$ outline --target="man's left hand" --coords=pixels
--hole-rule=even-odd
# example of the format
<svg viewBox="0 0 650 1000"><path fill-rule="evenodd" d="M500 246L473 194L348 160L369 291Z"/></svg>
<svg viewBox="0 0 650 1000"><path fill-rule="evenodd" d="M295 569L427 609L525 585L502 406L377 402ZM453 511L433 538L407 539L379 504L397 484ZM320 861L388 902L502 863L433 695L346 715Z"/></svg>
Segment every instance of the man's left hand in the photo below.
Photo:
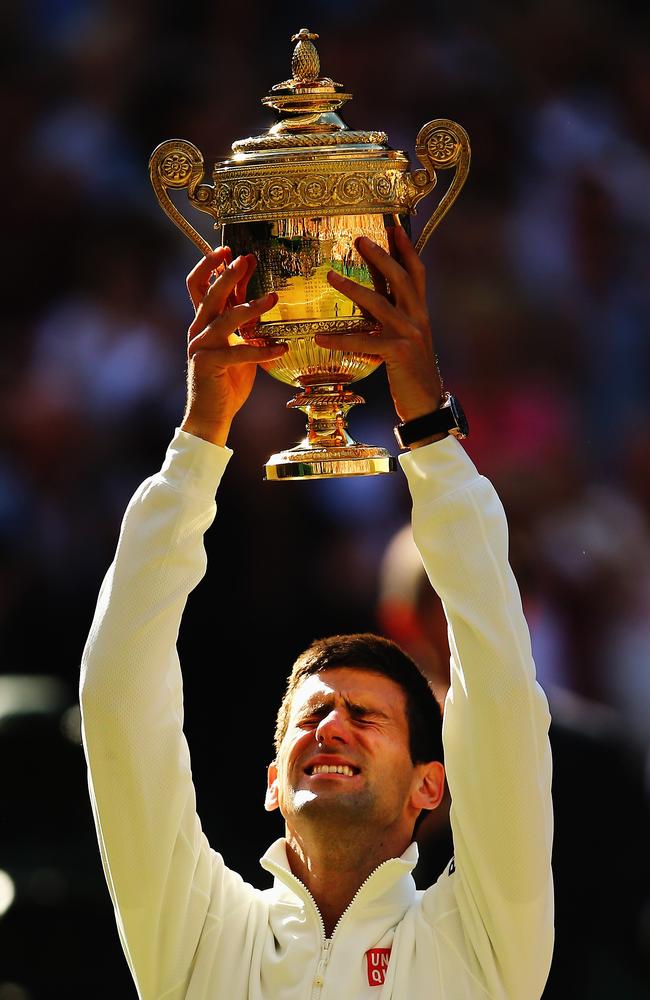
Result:
<svg viewBox="0 0 650 1000"><path fill-rule="evenodd" d="M442 386L432 339L426 297L426 279L424 266L401 226L396 226L392 232L392 256L366 237L360 237L356 243L358 251L370 267L376 287L373 291L334 271L328 273L329 283L377 320L382 328L379 335L358 333L317 335L315 339L321 347L382 357L385 362L392 396L397 414L402 422L433 412L441 405Z"/></svg>

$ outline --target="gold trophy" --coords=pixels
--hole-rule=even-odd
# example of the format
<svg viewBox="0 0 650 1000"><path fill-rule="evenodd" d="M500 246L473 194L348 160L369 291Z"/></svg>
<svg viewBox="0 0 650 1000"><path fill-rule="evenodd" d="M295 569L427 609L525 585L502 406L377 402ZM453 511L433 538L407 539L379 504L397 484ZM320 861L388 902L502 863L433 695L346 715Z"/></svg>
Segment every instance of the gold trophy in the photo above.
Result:
<svg viewBox="0 0 650 1000"><path fill-rule="evenodd" d="M279 293L276 305L252 326L239 331L248 342L259 345L285 341L290 347L282 356L262 365L272 376L300 390L286 406L302 410L307 415L307 436L295 447L272 455L265 467L267 480L294 480L391 472L396 462L385 449L355 442L348 434L346 417L350 407L365 401L349 385L373 372L382 361L374 355L325 349L315 344L315 334L354 332L380 333L379 324L326 282L330 268L372 289L371 271L356 249L355 240L363 234L388 251L388 228L408 224L418 202L436 187L436 169L454 169L452 180L417 241L416 250L420 252L457 197L467 177L471 158L468 138L462 127L444 118L425 123L416 138L416 155L423 167L410 173L407 155L389 147L384 132L349 130L337 112L352 96L340 84L320 75L319 57L313 42L319 36L303 27L293 38L292 78L274 86L262 103L278 112L278 121L265 133L232 143L233 156L214 165L211 184L204 181L204 157L191 142L175 139L161 143L152 154L149 165L151 181L161 207L204 254L213 250L171 202L168 189L185 189L192 206L211 215L234 256L253 252L259 262L248 289L250 298L272 291Z"/></svg>

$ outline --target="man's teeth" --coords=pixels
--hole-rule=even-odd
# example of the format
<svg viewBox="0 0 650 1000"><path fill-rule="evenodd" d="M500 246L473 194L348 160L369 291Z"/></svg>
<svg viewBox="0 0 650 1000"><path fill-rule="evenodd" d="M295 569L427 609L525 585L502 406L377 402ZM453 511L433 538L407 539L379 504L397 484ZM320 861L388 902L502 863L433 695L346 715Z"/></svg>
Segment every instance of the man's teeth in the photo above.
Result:
<svg viewBox="0 0 650 1000"><path fill-rule="evenodd" d="M346 765L315 765L311 774L337 773L349 776L355 776L352 768Z"/></svg>

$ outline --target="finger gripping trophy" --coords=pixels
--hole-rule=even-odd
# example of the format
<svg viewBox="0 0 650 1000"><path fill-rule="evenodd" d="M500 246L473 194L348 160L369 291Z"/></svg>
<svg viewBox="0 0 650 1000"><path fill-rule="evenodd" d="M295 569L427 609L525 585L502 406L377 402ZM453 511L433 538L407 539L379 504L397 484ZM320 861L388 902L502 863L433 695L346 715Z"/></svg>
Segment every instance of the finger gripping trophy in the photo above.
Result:
<svg viewBox="0 0 650 1000"><path fill-rule="evenodd" d="M211 184L204 181L204 160L199 150L187 140L164 141L152 154L149 165L151 181L162 208L205 255L213 249L174 206L168 190L186 189L190 204L214 217L216 228L221 228L221 244L230 246L234 256L253 252L259 261L248 291L252 298L273 291L278 293L278 303L252 326L241 330L242 337L257 345L285 342L290 346L282 356L262 365L272 376L300 390L287 405L307 414L307 436L295 447L271 456L265 468L268 481L384 473L394 469L394 460L384 449L355 442L345 429L349 407L365 401L349 385L373 372L382 361L374 355L324 349L314 341L317 334L356 332L380 334L379 324L327 282L327 274L332 269L372 289L371 269L357 251L355 242L362 234L389 251L389 228L408 224L417 204L436 187L436 170L454 169L452 180L417 241L416 250L420 252L457 197L467 177L470 160L469 140L462 127L444 118L425 123L416 140L416 154L423 168L410 172L407 155L388 146L385 132L349 130L337 112L352 96L340 84L320 75L320 60L313 41L319 37L304 27L293 38L292 78L274 86L262 103L278 112L278 121L265 133L232 143L233 156L214 165Z"/></svg>

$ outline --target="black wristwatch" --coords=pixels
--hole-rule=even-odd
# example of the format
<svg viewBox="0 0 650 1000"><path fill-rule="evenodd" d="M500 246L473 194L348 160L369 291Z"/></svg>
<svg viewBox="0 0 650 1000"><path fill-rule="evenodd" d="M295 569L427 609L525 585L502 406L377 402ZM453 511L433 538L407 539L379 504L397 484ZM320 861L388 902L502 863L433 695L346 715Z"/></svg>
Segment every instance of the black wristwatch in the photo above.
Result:
<svg viewBox="0 0 650 1000"><path fill-rule="evenodd" d="M436 411L399 424L394 427L395 436L400 447L404 449L428 437L441 433L448 433L460 438L465 438L469 433L468 421L458 399L446 392L444 402Z"/></svg>

